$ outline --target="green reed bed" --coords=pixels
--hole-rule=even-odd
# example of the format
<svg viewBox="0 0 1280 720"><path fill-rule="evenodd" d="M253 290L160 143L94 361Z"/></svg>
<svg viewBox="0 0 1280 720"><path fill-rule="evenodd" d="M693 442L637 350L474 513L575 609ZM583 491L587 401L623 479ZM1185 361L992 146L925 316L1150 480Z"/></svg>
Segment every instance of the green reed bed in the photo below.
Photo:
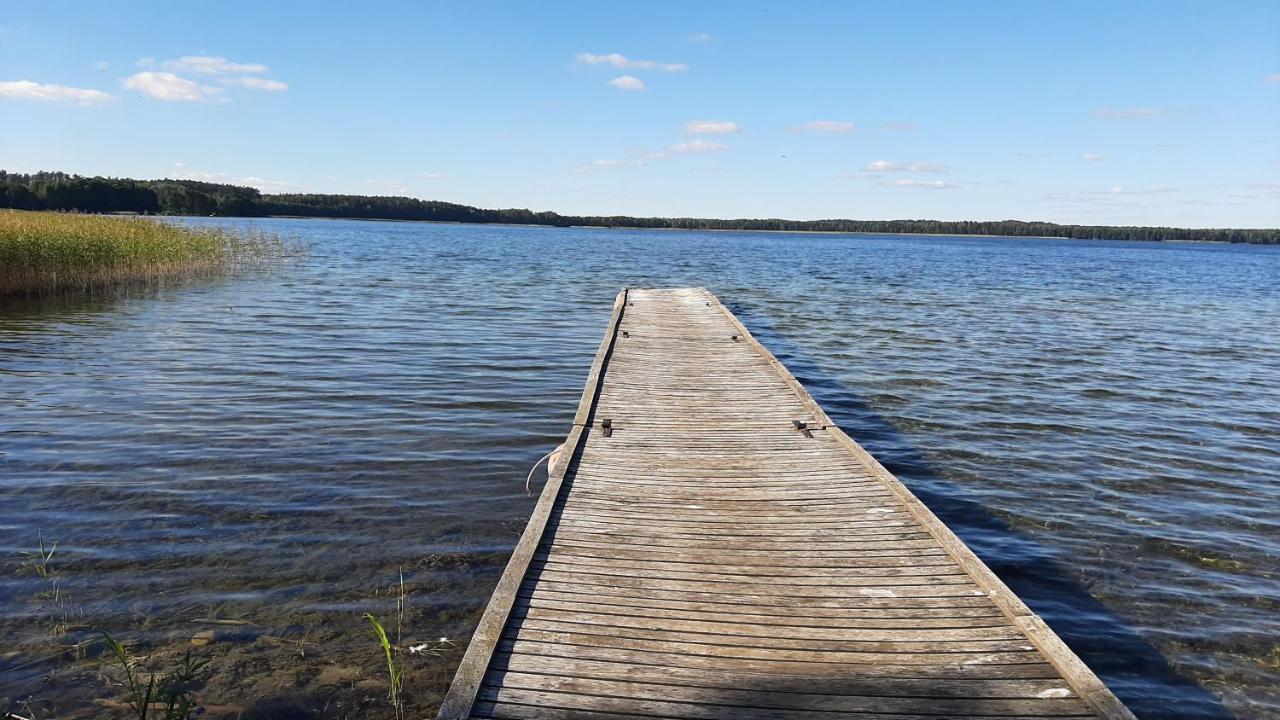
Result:
<svg viewBox="0 0 1280 720"><path fill-rule="evenodd" d="M250 230L184 226L148 218L103 216L47 212L0 210L0 296L49 294L100 289L120 285L144 285L185 278L213 276L285 256L293 250L276 235Z"/></svg>

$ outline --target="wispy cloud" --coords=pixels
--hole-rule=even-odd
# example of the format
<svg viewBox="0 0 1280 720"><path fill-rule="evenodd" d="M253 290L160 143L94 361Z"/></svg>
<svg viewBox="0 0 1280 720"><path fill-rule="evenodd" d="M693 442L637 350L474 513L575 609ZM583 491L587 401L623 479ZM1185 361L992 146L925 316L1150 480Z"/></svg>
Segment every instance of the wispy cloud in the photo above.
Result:
<svg viewBox="0 0 1280 720"><path fill-rule="evenodd" d="M610 80L607 84L618 89L626 91L643 91L646 87L643 81L633 76L625 75Z"/></svg>
<svg viewBox="0 0 1280 720"><path fill-rule="evenodd" d="M1169 110L1165 108L1151 107L1136 107L1120 108L1101 107L1093 109L1092 114L1097 117L1116 119L1148 118L1162 116L1168 114Z"/></svg>
<svg viewBox="0 0 1280 720"><path fill-rule="evenodd" d="M719 135L736 133L741 131L741 128L737 122L732 121L697 120L688 122L684 127L684 131L689 134L712 134Z"/></svg>
<svg viewBox="0 0 1280 720"><path fill-rule="evenodd" d="M1080 156L1080 161L1091 162L1102 162L1108 160L1107 156L1096 153L1085 153Z"/></svg>
<svg viewBox="0 0 1280 720"><path fill-rule="evenodd" d="M1265 77L1265 82L1272 84L1280 84L1280 73L1275 73L1277 74L1272 74Z"/></svg>
<svg viewBox="0 0 1280 720"><path fill-rule="evenodd" d="M708 43L712 41L713 37L710 33L704 32L689 34L688 39L690 42L702 44Z"/></svg>
<svg viewBox="0 0 1280 720"><path fill-rule="evenodd" d="M409 195L410 190L407 186L395 181L375 178L368 178L363 183L375 192L379 192L387 195L404 196Z"/></svg>
<svg viewBox="0 0 1280 720"><path fill-rule="evenodd" d="M909 172L938 174L947 172L947 166L938 164L919 162L907 162L884 160L877 160L870 163L863 169L864 173L875 174L893 172Z"/></svg>
<svg viewBox="0 0 1280 720"><path fill-rule="evenodd" d="M1135 200L1141 197L1185 192L1181 188L1171 187L1157 187L1141 189L1130 189L1119 186L1114 186L1108 189L1067 192L1050 192L1042 193L1031 201L1063 204L1108 206L1113 207L1139 207L1143 205Z"/></svg>
<svg viewBox="0 0 1280 720"><path fill-rule="evenodd" d="M161 100L180 100L191 101L206 100L219 96L223 89L213 86L204 85L183 75L207 76L221 85L234 86L269 92L280 92L288 89L288 85L281 81L261 76L270 71L265 64L234 62L219 56L193 55L157 62L152 56L138 59L137 66L144 70L125 79L125 87Z"/></svg>
<svg viewBox="0 0 1280 720"><path fill-rule="evenodd" d="M795 132L808 132L817 133L840 134L849 133L854 131L856 127L854 123L841 121L823 120L815 120L803 124L792 129Z"/></svg>
<svg viewBox="0 0 1280 720"><path fill-rule="evenodd" d="M230 184L254 187L264 192L285 192L297 190L297 186L290 182L266 179L256 176L234 176L226 173L212 172L193 169L183 162L178 162L173 165L167 176L177 179L196 180L204 182Z"/></svg>
<svg viewBox="0 0 1280 720"><path fill-rule="evenodd" d="M692 154L718 152L728 150L730 146L720 143L707 141L700 139L695 139L690 141L674 144L668 147L670 151L683 154Z"/></svg>
<svg viewBox="0 0 1280 720"><path fill-rule="evenodd" d="M1094 195L1127 195L1132 196L1157 195L1184 192L1179 188L1166 186L1144 189L1127 189L1120 186L1115 186L1103 191L1086 191L1085 194Z"/></svg>
<svg viewBox="0 0 1280 720"><path fill-rule="evenodd" d="M221 88L205 86L170 72L154 71L143 71L125 79L123 84L126 89L144 94L156 99L166 101L200 101L214 98L223 92Z"/></svg>
<svg viewBox="0 0 1280 720"><path fill-rule="evenodd" d="M926 189L947 189L955 187L953 184L938 180L897 179L892 181L883 181L876 184L884 186L907 188Z"/></svg>
<svg viewBox="0 0 1280 720"><path fill-rule="evenodd" d="M165 69L177 72L186 72L211 75L263 74L268 72L269 68L265 65L256 63L240 63L232 62L223 57L209 56L184 56L176 59L165 61L162 65Z"/></svg>
<svg viewBox="0 0 1280 720"><path fill-rule="evenodd" d="M599 159L591 162L582 164L574 168L574 173L584 173L596 170L623 168L640 167L647 164L644 160L636 159Z"/></svg>
<svg viewBox="0 0 1280 720"><path fill-rule="evenodd" d="M590 65L606 65L620 69L629 69L644 70L657 69L668 72L677 72L687 70L688 66L684 63L664 63L648 60L635 60L618 53L601 54L585 53L579 53L576 57L576 61Z"/></svg>
<svg viewBox="0 0 1280 720"><path fill-rule="evenodd" d="M263 192L270 193L279 193L297 190L297 186L292 183L266 179L255 176L247 176L236 179L236 184L240 184L254 187Z"/></svg>
<svg viewBox="0 0 1280 720"><path fill-rule="evenodd" d="M104 91L53 84L45 84L25 80L21 81L0 81L0 97L14 99L74 103L81 106L90 106L103 104L114 98Z"/></svg>
<svg viewBox="0 0 1280 720"><path fill-rule="evenodd" d="M288 89L288 85L283 82L267 78L263 78L250 76L242 77L227 77L219 78L218 82L228 85L236 85L258 90L273 92L284 91Z"/></svg>
<svg viewBox="0 0 1280 720"><path fill-rule="evenodd" d="M100 60L94 63L94 68L99 72L107 72L110 68L110 64L105 61Z"/></svg>

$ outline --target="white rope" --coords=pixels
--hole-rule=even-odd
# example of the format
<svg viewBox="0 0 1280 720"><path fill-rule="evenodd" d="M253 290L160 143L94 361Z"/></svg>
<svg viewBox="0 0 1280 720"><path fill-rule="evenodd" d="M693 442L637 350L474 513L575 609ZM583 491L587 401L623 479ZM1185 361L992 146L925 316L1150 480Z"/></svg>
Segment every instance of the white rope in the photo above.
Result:
<svg viewBox="0 0 1280 720"><path fill-rule="evenodd" d="M543 462L556 455L562 450L563 444L558 446L538 460L531 469L526 479L526 491L528 496L532 496L531 487L531 479L538 466L542 464ZM547 471L550 472L550 467Z"/></svg>

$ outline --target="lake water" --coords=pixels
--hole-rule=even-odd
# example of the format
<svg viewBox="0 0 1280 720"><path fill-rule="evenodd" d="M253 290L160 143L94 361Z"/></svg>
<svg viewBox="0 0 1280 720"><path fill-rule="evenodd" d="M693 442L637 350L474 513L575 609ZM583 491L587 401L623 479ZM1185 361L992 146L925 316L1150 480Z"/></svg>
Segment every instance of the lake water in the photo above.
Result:
<svg viewBox="0 0 1280 720"><path fill-rule="evenodd" d="M433 710L532 507L522 485L529 465L564 438L617 289L626 286L704 286L716 293L807 385L833 418L914 490L1067 640L1142 718L1275 718L1280 708L1280 248L985 238L669 232L262 219L251 224L310 243L310 256L272 271L89 299L10 302L0 305L0 638L0 706L35 717L95 717L122 695L99 671L95 631L109 629L153 669L172 669L198 632L213 631L213 643L194 648L213 672L197 695L214 716L257 718L390 717L381 653L360 614L370 610L394 627L403 574L402 642L432 647L406 658L408 703L415 716ZM57 544L46 581L22 565L41 537Z"/></svg>

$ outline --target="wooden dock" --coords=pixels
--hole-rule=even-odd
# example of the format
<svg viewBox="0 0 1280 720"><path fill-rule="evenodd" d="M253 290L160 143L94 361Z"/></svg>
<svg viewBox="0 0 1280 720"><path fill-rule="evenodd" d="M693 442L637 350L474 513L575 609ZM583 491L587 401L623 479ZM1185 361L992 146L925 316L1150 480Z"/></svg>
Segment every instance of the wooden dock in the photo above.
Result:
<svg viewBox="0 0 1280 720"><path fill-rule="evenodd" d="M702 289L623 290L588 378L572 431L480 623L440 711L439 718L672 718L772 720L827 718L890 719L1086 717L1129 720L1134 717L1064 643L904 486L834 424L797 381L714 296Z"/></svg>

